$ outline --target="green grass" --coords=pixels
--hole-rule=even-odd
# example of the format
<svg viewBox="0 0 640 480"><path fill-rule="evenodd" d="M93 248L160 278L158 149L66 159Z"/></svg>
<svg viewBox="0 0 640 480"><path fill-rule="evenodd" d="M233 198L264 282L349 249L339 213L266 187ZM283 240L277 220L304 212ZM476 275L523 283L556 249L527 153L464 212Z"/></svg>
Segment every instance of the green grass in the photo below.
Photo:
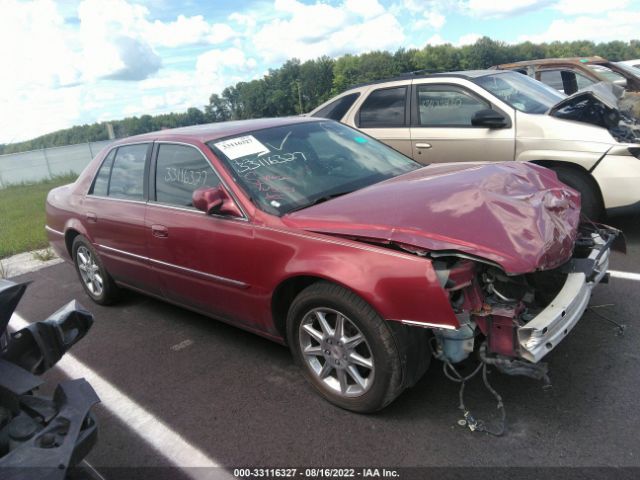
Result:
<svg viewBox="0 0 640 480"><path fill-rule="evenodd" d="M71 174L33 184L27 184L11 185L0 190L0 259L22 252L43 248L48 245L46 234L44 229L45 223L45 202L47 194L52 188L73 182L78 175Z"/></svg>

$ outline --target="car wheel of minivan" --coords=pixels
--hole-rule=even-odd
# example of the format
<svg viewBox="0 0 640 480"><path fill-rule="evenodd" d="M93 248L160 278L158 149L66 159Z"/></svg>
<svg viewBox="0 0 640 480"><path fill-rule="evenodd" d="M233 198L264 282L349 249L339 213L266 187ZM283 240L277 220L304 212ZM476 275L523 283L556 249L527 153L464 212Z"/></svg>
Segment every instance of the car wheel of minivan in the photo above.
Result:
<svg viewBox="0 0 640 480"><path fill-rule="evenodd" d="M604 209L599 194L595 189L592 181L584 174L571 168L561 167L554 167L553 169L556 173L560 181L573 188L581 193L581 203L582 207L581 212L587 217L592 220L600 220L603 214Z"/></svg>
<svg viewBox="0 0 640 480"><path fill-rule="evenodd" d="M73 240L72 251L72 257L83 288L89 297L95 302L102 305L106 305L114 303L118 298L120 291L104 267L97 253L88 240L83 235L79 235Z"/></svg>
<svg viewBox="0 0 640 480"><path fill-rule="evenodd" d="M295 360L301 367L307 380L324 398L341 407L352 411L365 413L379 410L395 399L402 391L402 370L398 348L388 325L367 303L353 293L339 286L325 282L318 282L306 288L292 301L287 320L287 332L290 348Z"/></svg>

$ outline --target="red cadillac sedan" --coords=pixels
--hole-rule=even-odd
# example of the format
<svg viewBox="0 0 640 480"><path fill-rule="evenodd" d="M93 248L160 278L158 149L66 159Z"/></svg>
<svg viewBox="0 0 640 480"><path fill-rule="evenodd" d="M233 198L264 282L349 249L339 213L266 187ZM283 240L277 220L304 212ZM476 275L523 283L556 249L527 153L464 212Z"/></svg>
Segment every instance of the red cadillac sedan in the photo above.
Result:
<svg viewBox="0 0 640 480"><path fill-rule="evenodd" d="M73 184L51 190L47 199L47 232L54 251L74 264L87 295L100 305L116 302L120 288L133 289L233 324L289 346L310 384L328 400L351 411L370 412L384 407L423 375L433 356L451 366L480 351L479 361L494 364L507 373L521 373L537 363L563 339L583 315L593 287L605 278L610 247L618 232L607 227L579 224L579 194L558 181L554 172L535 165L512 162L486 164L464 163L423 166L352 128L329 120L297 117L221 123L156 132L121 140L103 150Z"/></svg>

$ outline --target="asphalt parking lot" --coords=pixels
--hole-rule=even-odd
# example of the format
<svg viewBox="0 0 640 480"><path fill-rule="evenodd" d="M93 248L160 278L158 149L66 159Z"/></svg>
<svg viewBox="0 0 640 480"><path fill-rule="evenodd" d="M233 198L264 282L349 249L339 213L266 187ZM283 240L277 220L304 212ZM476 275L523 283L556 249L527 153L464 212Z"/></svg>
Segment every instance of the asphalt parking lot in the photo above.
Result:
<svg viewBox="0 0 640 480"><path fill-rule="evenodd" d="M477 467L639 467L640 330L638 324L640 281L616 278L596 289L591 303L599 312L627 326L623 336L614 327L589 311L566 340L547 357L553 388L547 392L534 380L491 373L490 380L503 397L507 411L508 432L499 439L458 426L458 386L445 378L438 362L434 362L425 377L384 411L368 416L350 413L326 403L311 390L296 369L286 348L238 329L134 293L128 293L123 303L111 308L93 305L83 292L71 265L64 263L13 279L33 281L17 311L27 321L39 320L75 297L95 314L96 321L88 336L72 350L73 356L218 465L229 467L289 467L293 466L380 467L462 466ZM166 453L172 448L170 438L152 445L139 434L146 426L125 424L113 415L119 404L97 406L101 438L87 460L108 478L118 476L113 467L162 467L172 465ZM640 216L610 221L627 234L628 255L614 254L611 270L640 273ZM475 414L488 421L497 420L495 402L477 377L467 387L466 402ZM56 368L44 377L53 384L65 376ZM618 478L639 473L622 469Z"/></svg>

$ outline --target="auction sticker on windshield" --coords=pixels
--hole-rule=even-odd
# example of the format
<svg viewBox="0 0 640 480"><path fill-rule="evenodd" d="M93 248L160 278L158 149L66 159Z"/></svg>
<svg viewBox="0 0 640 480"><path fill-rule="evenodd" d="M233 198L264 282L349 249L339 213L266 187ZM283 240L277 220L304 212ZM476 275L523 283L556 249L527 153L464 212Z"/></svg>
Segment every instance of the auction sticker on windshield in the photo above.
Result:
<svg viewBox="0 0 640 480"><path fill-rule="evenodd" d="M245 135L247 136L238 137L215 143L214 145L231 160L250 155L270 153L269 149L259 141L252 135Z"/></svg>

